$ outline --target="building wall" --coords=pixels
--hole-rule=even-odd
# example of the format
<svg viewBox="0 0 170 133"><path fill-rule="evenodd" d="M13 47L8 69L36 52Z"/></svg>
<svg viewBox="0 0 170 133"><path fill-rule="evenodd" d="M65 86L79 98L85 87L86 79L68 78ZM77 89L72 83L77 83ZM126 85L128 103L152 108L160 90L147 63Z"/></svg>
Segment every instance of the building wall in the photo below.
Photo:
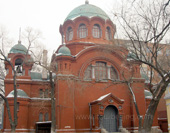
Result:
<svg viewBox="0 0 170 133"><path fill-rule="evenodd" d="M50 93L49 86L49 82L40 81L22 80L18 80L17 82L18 88L19 88L25 91L28 96L28 98L20 97L20 95L17 99L18 104L19 102L19 107L17 112L18 120L17 130L16 131L24 132L31 131L35 131L35 128L36 122L39 122L39 115L41 111L43 114L43 121L45 121L45 113L48 113L49 117L49 121L51 118L51 107L49 99ZM13 80L7 79L5 80L6 90L6 97L13 89ZM5 106L4 119L4 129L5 131L9 131L10 127L10 125L7 111ZM41 97L40 96L40 89L43 89L44 92L46 88L47 89L49 90L47 98ZM10 107L10 110L13 118L14 103L13 105L13 98L8 98Z"/></svg>
<svg viewBox="0 0 170 133"><path fill-rule="evenodd" d="M125 101L122 107L123 113L123 127L131 129L132 126L131 121L133 116L133 126L137 127L138 125L138 119L136 113L136 111L133 106L133 113L130 107L134 105L133 104L131 100L131 94L130 94L126 84L120 84L116 85L111 83L112 85L108 85L108 83L102 83L93 82L93 83L82 81L78 81L75 79L70 79L68 76L68 80L66 77L64 80L58 81L58 86L59 98L57 102L57 104L59 100L59 105L57 105L59 112L55 113L60 115L57 117L61 120L59 120L59 128L64 130L68 128L73 129L89 129L90 127L89 114L90 116L89 109L89 103L93 101L98 99L100 97L109 93L111 93L115 96ZM135 92L135 93L139 93L135 96L137 97L137 102L139 102L144 105L145 105L144 94L143 89L138 89L143 88L143 84L141 81L141 84L137 84L133 86L138 88ZM144 106L139 106L140 113L144 116L146 107ZM94 129L98 128L98 123L97 121L95 126L93 126Z"/></svg>
<svg viewBox="0 0 170 133"><path fill-rule="evenodd" d="M80 16L73 20L69 20L60 26L60 33L66 36L68 27L72 27L74 35L72 40L67 40L61 45L53 56L52 60L53 68L53 72L57 75L54 79L55 83L56 114L56 124L58 132L77 132L100 131L100 121L99 117L104 117L104 110L109 106L114 106L118 112L118 119L122 118L123 127L129 130L134 130L138 128L138 119L134 105L132 96L127 85L124 81L132 80L131 87L136 97L140 113L144 117L148 104L145 98L144 92L145 86L144 79L141 78L140 73L140 64L132 60L127 60L128 50L123 47L115 45L112 41L114 40L114 35L116 30L115 26L110 19L105 20L97 16L91 17L89 18ZM28 70L31 69L32 65L25 65L26 75L17 78L17 89L22 89L28 96L27 98L19 97L17 102L19 102L18 119L17 131L30 132L35 131L36 125L40 120L40 114L43 114L42 118L42 122L46 122L44 114L48 112L50 121L51 113L51 103L49 98L45 98L40 93L44 93L46 89L50 90L50 86L49 80L32 80ZM95 76L95 68L96 62L105 62L107 69L113 66L118 75L118 78L110 78L108 71L104 70L106 75L105 79L98 80ZM5 67L9 69L9 73L6 78L5 82L6 92L5 96L7 96L13 89L12 71L9 65L7 63ZM83 38L77 37L77 32L80 24L84 23L86 26L89 34ZM100 37L93 37L92 32L94 24L99 24L101 28L102 33ZM14 53L10 53L11 60L14 64L16 58L19 57L24 59L26 55ZM85 72L89 65L93 67L90 71L90 78L85 81ZM5 120L4 129L10 129L9 121L7 118L7 111L5 108ZM111 39L107 41L106 34L107 25L111 28ZM12 113L13 111L13 96L12 98L8 98L10 102L10 107ZM158 126L156 114L154 121L153 126ZM57 53L63 46L66 50L62 53ZM99 100L100 97L105 95L109 93L108 97ZM94 116L95 124L91 117ZM72 54L68 56L68 52ZM100 108L102 104L103 109ZM50 91L49 92L49 96L50 98Z"/></svg>
<svg viewBox="0 0 170 133"><path fill-rule="evenodd" d="M122 106L123 118L123 126L129 130L133 130L138 127L138 120L135 108L133 102L131 93L129 91L128 87L125 83L121 83L107 80L103 81L98 81L94 78L89 81L84 80L84 73L89 64L95 65L95 61L103 61L110 65L113 65L116 69L118 73L120 81L125 79L123 78L131 78L131 75L129 66L122 66L127 63L121 57L121 52L107 49L107 45L103 46L98 46L98 45L91 48L87 49L77 55L75 59L58 57L56 60L59 68L57 74L61 76L57 77L56 87L57 93L56 97L58 97L57 105L57 110L56 114L59 114L58 119L58 125L61 131L72 129L81 130L90 130L90 121L89 114L90 116L89 107L89 103L95 101L100 97L109 93L111 93L115 96L119 98L124 100L124 104ZM137 103L141 103L139 105L140 114L144 117L146 110L146 104L144 92L145 87L144 86L144 79L141 79L139 72L139 65L134 63L135 64L131 67L135 71L133 75L134 77L134 81L132 85L133 90L136 96ZM60 69L60 66L64 66L64 65L68 60L72 60L71 63L71 71L67 69ZM97 114L96 123L93 127L94 130L97 130L99 127L98 113L93 114ZM158 126L157 119L157 115L154 121L154 126ZM125 77L122 76L123 71ZM96 107L92 109L95 110Z"/></svg>
<svg viewBox="0 0 170 133"><path fill-rule="evenodd" d="M168 132L170 133L170 87L169 85L166 91L164 99L166 100L167 113L168 123Z"/></svg>

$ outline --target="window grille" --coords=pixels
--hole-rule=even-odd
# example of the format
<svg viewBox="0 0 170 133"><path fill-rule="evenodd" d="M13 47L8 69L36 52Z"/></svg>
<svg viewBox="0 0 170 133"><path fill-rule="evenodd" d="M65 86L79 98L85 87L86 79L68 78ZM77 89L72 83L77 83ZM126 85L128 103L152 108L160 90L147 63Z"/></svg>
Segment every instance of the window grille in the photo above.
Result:
<svg viewBox="0 0 170 133"><path fill-rule="evenodd" d="M69 41L73 39L73 31L71 27L70 26L67 30L66 36L66 40Z"/></svg>
<svg viewBox="0 0 170 133"><path fill-rule="evenodd" d="M87 29L85 24L81 24L78 29L78 37L81 38L86 38L87 36Z"/></svg>
<svg viewBox="0 0 170 133"><path fill-rule="evenodd" d="M42 122L43 120L43 113L39 113L39 121Z"/></svg>
<svg viewBox="0 0 170 133"><path fill-rule="evenodd" d="M49 116L48 113L45 113L45 121L48 121L49 120Z"/></svg>
<svg viewBox="0 0 170 133"><path fill-rule="evenodd" d="M92 77L92 66L90 64L85 71L84 78L86 80L90 80Z"/></svg>
<svg viewBox="0 0 170 133"><path fill-rule="evenodd" d="M107 70L106 63L104 62L96 62L95 72L95 76L96 80L102 80L107 79Z"/></svg>
<svg viewBox="0 0 170 133"><path fill-rule="evenodd" d="M102 34L100 27L98 24L96 24L93 26L92 33L94 38L101 38L101 34Z"/></svg>
<svg viewBox="0 0 170 133"><path fill-rule="evenodd" d="M92 78L92 77L96 79L97 81L110 79L114 79L114 80L119 78L117 71L113 66L107 66L107 63L106 62L98 61L97 60L96 65L92 66L92 64L89 65L86 69L84 73L84 80L91 80ZM94 76L94 77L92 76L93 74ZM94 69L94 71L92 70ZM93 69L92 68L93 66Z"/></svg>
<svg viewBox="0 0 170 133"><path fill-rule="evenodd" d="M106 38L107 40L111 40L112 38L110 27L107 27L106 30Z"/></svg>

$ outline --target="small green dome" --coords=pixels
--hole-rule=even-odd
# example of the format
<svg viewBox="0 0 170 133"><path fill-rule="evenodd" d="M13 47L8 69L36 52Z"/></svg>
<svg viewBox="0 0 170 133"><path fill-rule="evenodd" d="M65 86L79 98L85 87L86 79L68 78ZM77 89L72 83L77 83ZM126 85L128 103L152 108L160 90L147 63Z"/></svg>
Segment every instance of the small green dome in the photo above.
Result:
<svg viewBox="0 0 170 133"><path fill-rule="evenodd" d="M23 44L22 46L21 41L18 41L18 44L14 45L11 49L9 53L17 53L26 54L27 53L27 49Z"/></svg>
<svg viewBox="0 0 170 133"><path fill-rule="evenodd" d="M87 3L77 7L78 8L73 9L66 18L65 21L70 20L72 20L78 17L83 16L88 17L90 17L88 18L97 16L105 20L110 19L106 13L101 9L100 8L90 4L88 4L88 1Z"/></svg>
<svg viewBox="0 0 170 133"><path fill-rule="evenodd" d="M69 48L64 45L58 50L58 54L64 55L71 56L71 52Z"/></svg>
<svg viewBox="0 0 170 133"><path fill-rule="evenodd" d="M131 52L129 52L127 58L129 60L135 60L136 59L137 61L137 58L135 54Z"/></svg>
<svg viewBox="0 0 170 133"><path fill-rule="evenodd" d="M29 98L27 94L22 90L21 89L17 89L17 97L20 98L18 97L23 98ZM10 92L7 97L14 97L14 90Z"/></svg>

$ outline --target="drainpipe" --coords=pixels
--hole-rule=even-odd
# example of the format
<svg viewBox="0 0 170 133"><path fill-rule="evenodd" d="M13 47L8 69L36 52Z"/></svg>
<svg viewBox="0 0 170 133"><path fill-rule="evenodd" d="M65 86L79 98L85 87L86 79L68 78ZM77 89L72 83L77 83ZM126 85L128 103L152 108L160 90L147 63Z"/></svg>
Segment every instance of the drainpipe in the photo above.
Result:
<svg viewBox="0 0 170 133"><path fill-rule="evenodd" d="M58 76L57 78L57 99L58 97L57 104L57 110L58 116L57 121L58 121L57 125L58 125L57 129L61 128L60 127L60 123L59 123L61 118L60 114L59 110L60 112L59 99L59 87Z"/></svg>
<svg viewBox="0 0 170 133"><path fill-rule="evenodd" d="M44 66L42 72L42 79L46 80L47 78L47 50L43 50L43 64Z"/></svg>
<svg viewBox="0 0 170 133"><path fill-rule="evenodd" d="M92 126L91 117L91 106L89 102L89 106L90 116L90 130L92 130Z"/></svg>

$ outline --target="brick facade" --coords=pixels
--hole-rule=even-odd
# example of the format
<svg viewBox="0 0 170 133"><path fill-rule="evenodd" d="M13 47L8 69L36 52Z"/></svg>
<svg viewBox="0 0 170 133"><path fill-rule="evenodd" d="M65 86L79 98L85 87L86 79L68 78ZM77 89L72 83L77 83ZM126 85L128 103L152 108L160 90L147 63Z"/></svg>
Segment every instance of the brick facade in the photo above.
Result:
<svg viewBox="0 0 170 133"><path fill-rule="evenodd" d="M130 94L127 84L123 81L131 79L134 81L131 85L135 95L136 95L136 100L139 105L140 114L144 116L148 103L145 97L144 91L145 87L145 81L140 74L140 63L131 60L127 60L128 50L120 46L114 45L113 41L116 28L112 21L109 19L105 20L97 15L92 17L80 16L72 20L66 20L60 27L60 31L61 35L66 37L63 41L63 45L60 45L58 49L52 58L52 63L53 72L56 76L54 77L55 85L56 115L56 132L100 132L100 130L106 126L107 119L104 118L109 107L116 113L110 120L114 119L115 123L114 124L115 129L106 129L112 131L118 131L122 126L128 130L134 130L138 128L138 120L131 93ZM27 98L21 96L16 100L19 104L18 115L18 123L16 131L21 132L35 132L38 125L48 123L51 119L50 84L49 79L35 78L31 73L32 64L23 65L25 73L17 78L17 87L22 90L27 94ZM13 89L12 68L6 63L6 67L9 71L6 77L5 82L6 97ZM26 55L19 53L9 53L9 57L13 63L19 58L26 59ZM4 131L10 131L10 126L5 107L4 122ZM67 53L58 53L62 47L70 50L71 56ZM8 97L11 111L13 111L13 97ZM81 29L81 36L78 29L79 29L82 24L86 25L86 29ZM153 126L158 126L157 119L154 119ZM96 36L101 32L99 37L93 37ZM98 25L101 29L96 29ZM72 30L68 31L70 26ZM29 54L27 58L31 58ZM108 125L112 126L110 122Z"/></svg>

